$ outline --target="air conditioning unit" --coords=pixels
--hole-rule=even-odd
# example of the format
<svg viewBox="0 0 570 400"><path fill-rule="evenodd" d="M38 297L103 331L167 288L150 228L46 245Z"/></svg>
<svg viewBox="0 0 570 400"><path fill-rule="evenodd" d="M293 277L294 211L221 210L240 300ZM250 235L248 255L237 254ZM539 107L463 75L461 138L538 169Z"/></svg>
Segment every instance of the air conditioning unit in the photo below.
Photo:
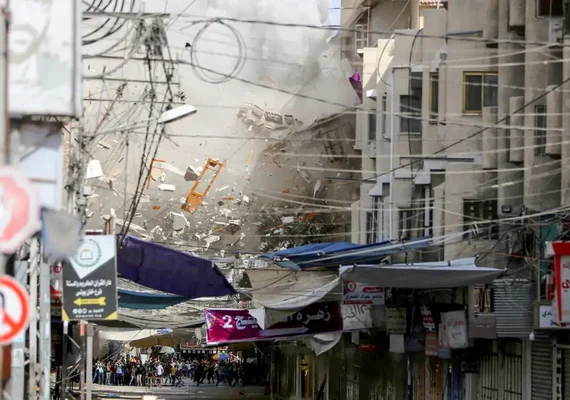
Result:
<svg viewBox="0 0 570 400"><path fill-rule="evenodd" d="M564 21L561 19L549 19L549 36L548 40L549 44L553 45L557 45L563 43L564 27Z"/></svg>

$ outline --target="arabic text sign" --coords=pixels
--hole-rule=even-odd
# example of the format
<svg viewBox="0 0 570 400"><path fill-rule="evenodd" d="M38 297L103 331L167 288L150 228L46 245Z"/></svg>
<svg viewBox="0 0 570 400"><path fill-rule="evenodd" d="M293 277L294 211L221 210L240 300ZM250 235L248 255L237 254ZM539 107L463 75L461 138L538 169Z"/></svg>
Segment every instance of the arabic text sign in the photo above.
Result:
<svg viewBox="0 0 570 400"><path fill-rule="evenodd" d="M209 345L213 344L263 340L287 337L291 337L338 331L342 331L342 319L339 302L327 302L325 303L316 303L309 306L265 330L260 328L255 318L251 316L247 310L235 309L213 309L205 310L205 318L207 329L207 341Z"/></svg>
<svg viewBox="0 0 570 400"><path fill-rule="evenodd" d="M94 235L83 237L76 255L63 266L63 320L94 320L117 319L117 291L116 278L117 274L116 261L116 240L114 235Z"/></svg>
<svg viewBox="0 0 570 400"><path fill-rule="evenodd" d="M539 305L539 329L570 329L570 324L558 323L553 320L553 307L550 305Z"/></svg>
<svg viewBox="0 0 570 400"><path fill-rule="evenodd" d="M385 305L385 298L384 287L378 286L371 286L353 281L348 281L344 283L343 296L343 304L358 304Z"/></svg>
<svg viewBox="0 0 570 400"><path fill-rule="evenodd" d="M558 318L557 322L570 322L570 255L555 256L556 286L556 292L558 312L557 314Z"/></svg>
<svg viewBox="0 0 570 400"><path fill-rule="evenodd" d="M441 313L441 318L445 336L445 343L448 344L449 348L454 349L466 348L468 346L467 325L465 311L453 311L451 312Z"/></svg>

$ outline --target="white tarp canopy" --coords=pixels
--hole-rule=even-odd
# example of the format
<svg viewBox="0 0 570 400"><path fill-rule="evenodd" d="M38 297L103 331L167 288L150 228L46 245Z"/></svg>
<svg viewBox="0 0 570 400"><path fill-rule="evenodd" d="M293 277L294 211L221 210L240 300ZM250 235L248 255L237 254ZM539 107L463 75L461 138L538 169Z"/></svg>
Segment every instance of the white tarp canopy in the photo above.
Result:
<svg viewBox="0 0 570 400"><path fill-rule="evenodd" d="M262 329L266 329L271 326L313 303L328 301L339 301L342 296L342 284L336 272L330 271L302 271L257 269L246 271L252 285L252 305L257 308L249 310L250 314L255 318Z"/></svg>
<svg viewBox="0 0 570 400"><path fill-rule="evenodd" d="M476 284L489 283L501 276L506 270L483 267L477 267L475 258L465 258L452 261L408 264L340 266L339 276L346 281L355 281L361 283L396 288L427 289L461 287Z"/></svg>
<svg viewBox="0 0 570 400"><path fill-rule="evenodd" d="M100 330L98 330L99 338L103 340L129 342L135 340L146 338L157 334L157 329L124 329L104 328L104 327Z"/></svg>

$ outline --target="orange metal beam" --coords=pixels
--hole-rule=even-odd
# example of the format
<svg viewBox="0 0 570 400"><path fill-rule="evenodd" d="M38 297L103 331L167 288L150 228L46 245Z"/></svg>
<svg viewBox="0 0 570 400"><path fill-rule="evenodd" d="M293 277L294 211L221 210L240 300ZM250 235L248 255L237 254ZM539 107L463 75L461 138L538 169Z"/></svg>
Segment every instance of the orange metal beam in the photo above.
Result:
<svg viewBox="0 0 570 400"><path fill-rule="evenodd" d="M160 163L164 163L165 161L166 160L152 159L151 162L147 179L147 190L148 188L149 190L152 177L152 170L155 162Z"/></svg>
<svg viewBox="0 0 570 400"><path fill-rule="evenodd" d="M199 177L195 182L184 203L181 208L182 210L187 212L194 213L198 208L201 204L204 198L208 193L210 189L221 170L223 166L223 164L219 162L212 159L208 159ZM198 193L196 190L208 170L214 170L215 172L208 185L202 193Z"/></svg>

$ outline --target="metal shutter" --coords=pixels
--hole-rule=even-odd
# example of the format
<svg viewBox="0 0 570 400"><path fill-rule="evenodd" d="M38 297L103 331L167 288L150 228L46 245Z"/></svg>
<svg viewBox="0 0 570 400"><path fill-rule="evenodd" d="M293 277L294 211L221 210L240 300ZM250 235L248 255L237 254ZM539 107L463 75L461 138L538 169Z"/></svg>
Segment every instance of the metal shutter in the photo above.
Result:
<svg viewBox="0 0 570 400"><path fill-rule="evenodd" d="M451 370L448 388L448 400L462 400L463 398L462 366L462 353L455 351L453 354L451 364Z"/></svg>
<svg viewBox="0 0 570 400"><path fill-rule="evenodd" d="M570 349L564 349L563 355L564 359L563 383L563 392L564 394L563 398L566 399L570 399Z"/></svg>
<svg viewBox="0 0 570 400"><path fill-rule="evenodd" d="M325 353L317 357L317 376L315 384L315 393L318 394L324 381L323 399L328 400L329 373L329 354Z"/></svg>
<svg viewBox="0 0 570 400"><path fill-rule="evenodd" d="M441 359L434 357L430 357L429 360L430 382L430 400L439 400L443 399L444 395L444 383L446 379L446 374L445 361Z"/></svg>
<svg viewBox="0 0 570 400"><path fill-rule="evenodd" d="M528 282L527 280L497 280L493 282L493 307L496 318L497 336L505 338L527 338L533 329L533 319L534 317L533 308L536 284Z"/></svg>
<svg viewBox="0 0 570 400"><path fill-rule="evenodd" d="M535 339L531 345L531 392L533 400L552 400L552 359L553 345L552 340L549 334L535 331Z"/></svg>

